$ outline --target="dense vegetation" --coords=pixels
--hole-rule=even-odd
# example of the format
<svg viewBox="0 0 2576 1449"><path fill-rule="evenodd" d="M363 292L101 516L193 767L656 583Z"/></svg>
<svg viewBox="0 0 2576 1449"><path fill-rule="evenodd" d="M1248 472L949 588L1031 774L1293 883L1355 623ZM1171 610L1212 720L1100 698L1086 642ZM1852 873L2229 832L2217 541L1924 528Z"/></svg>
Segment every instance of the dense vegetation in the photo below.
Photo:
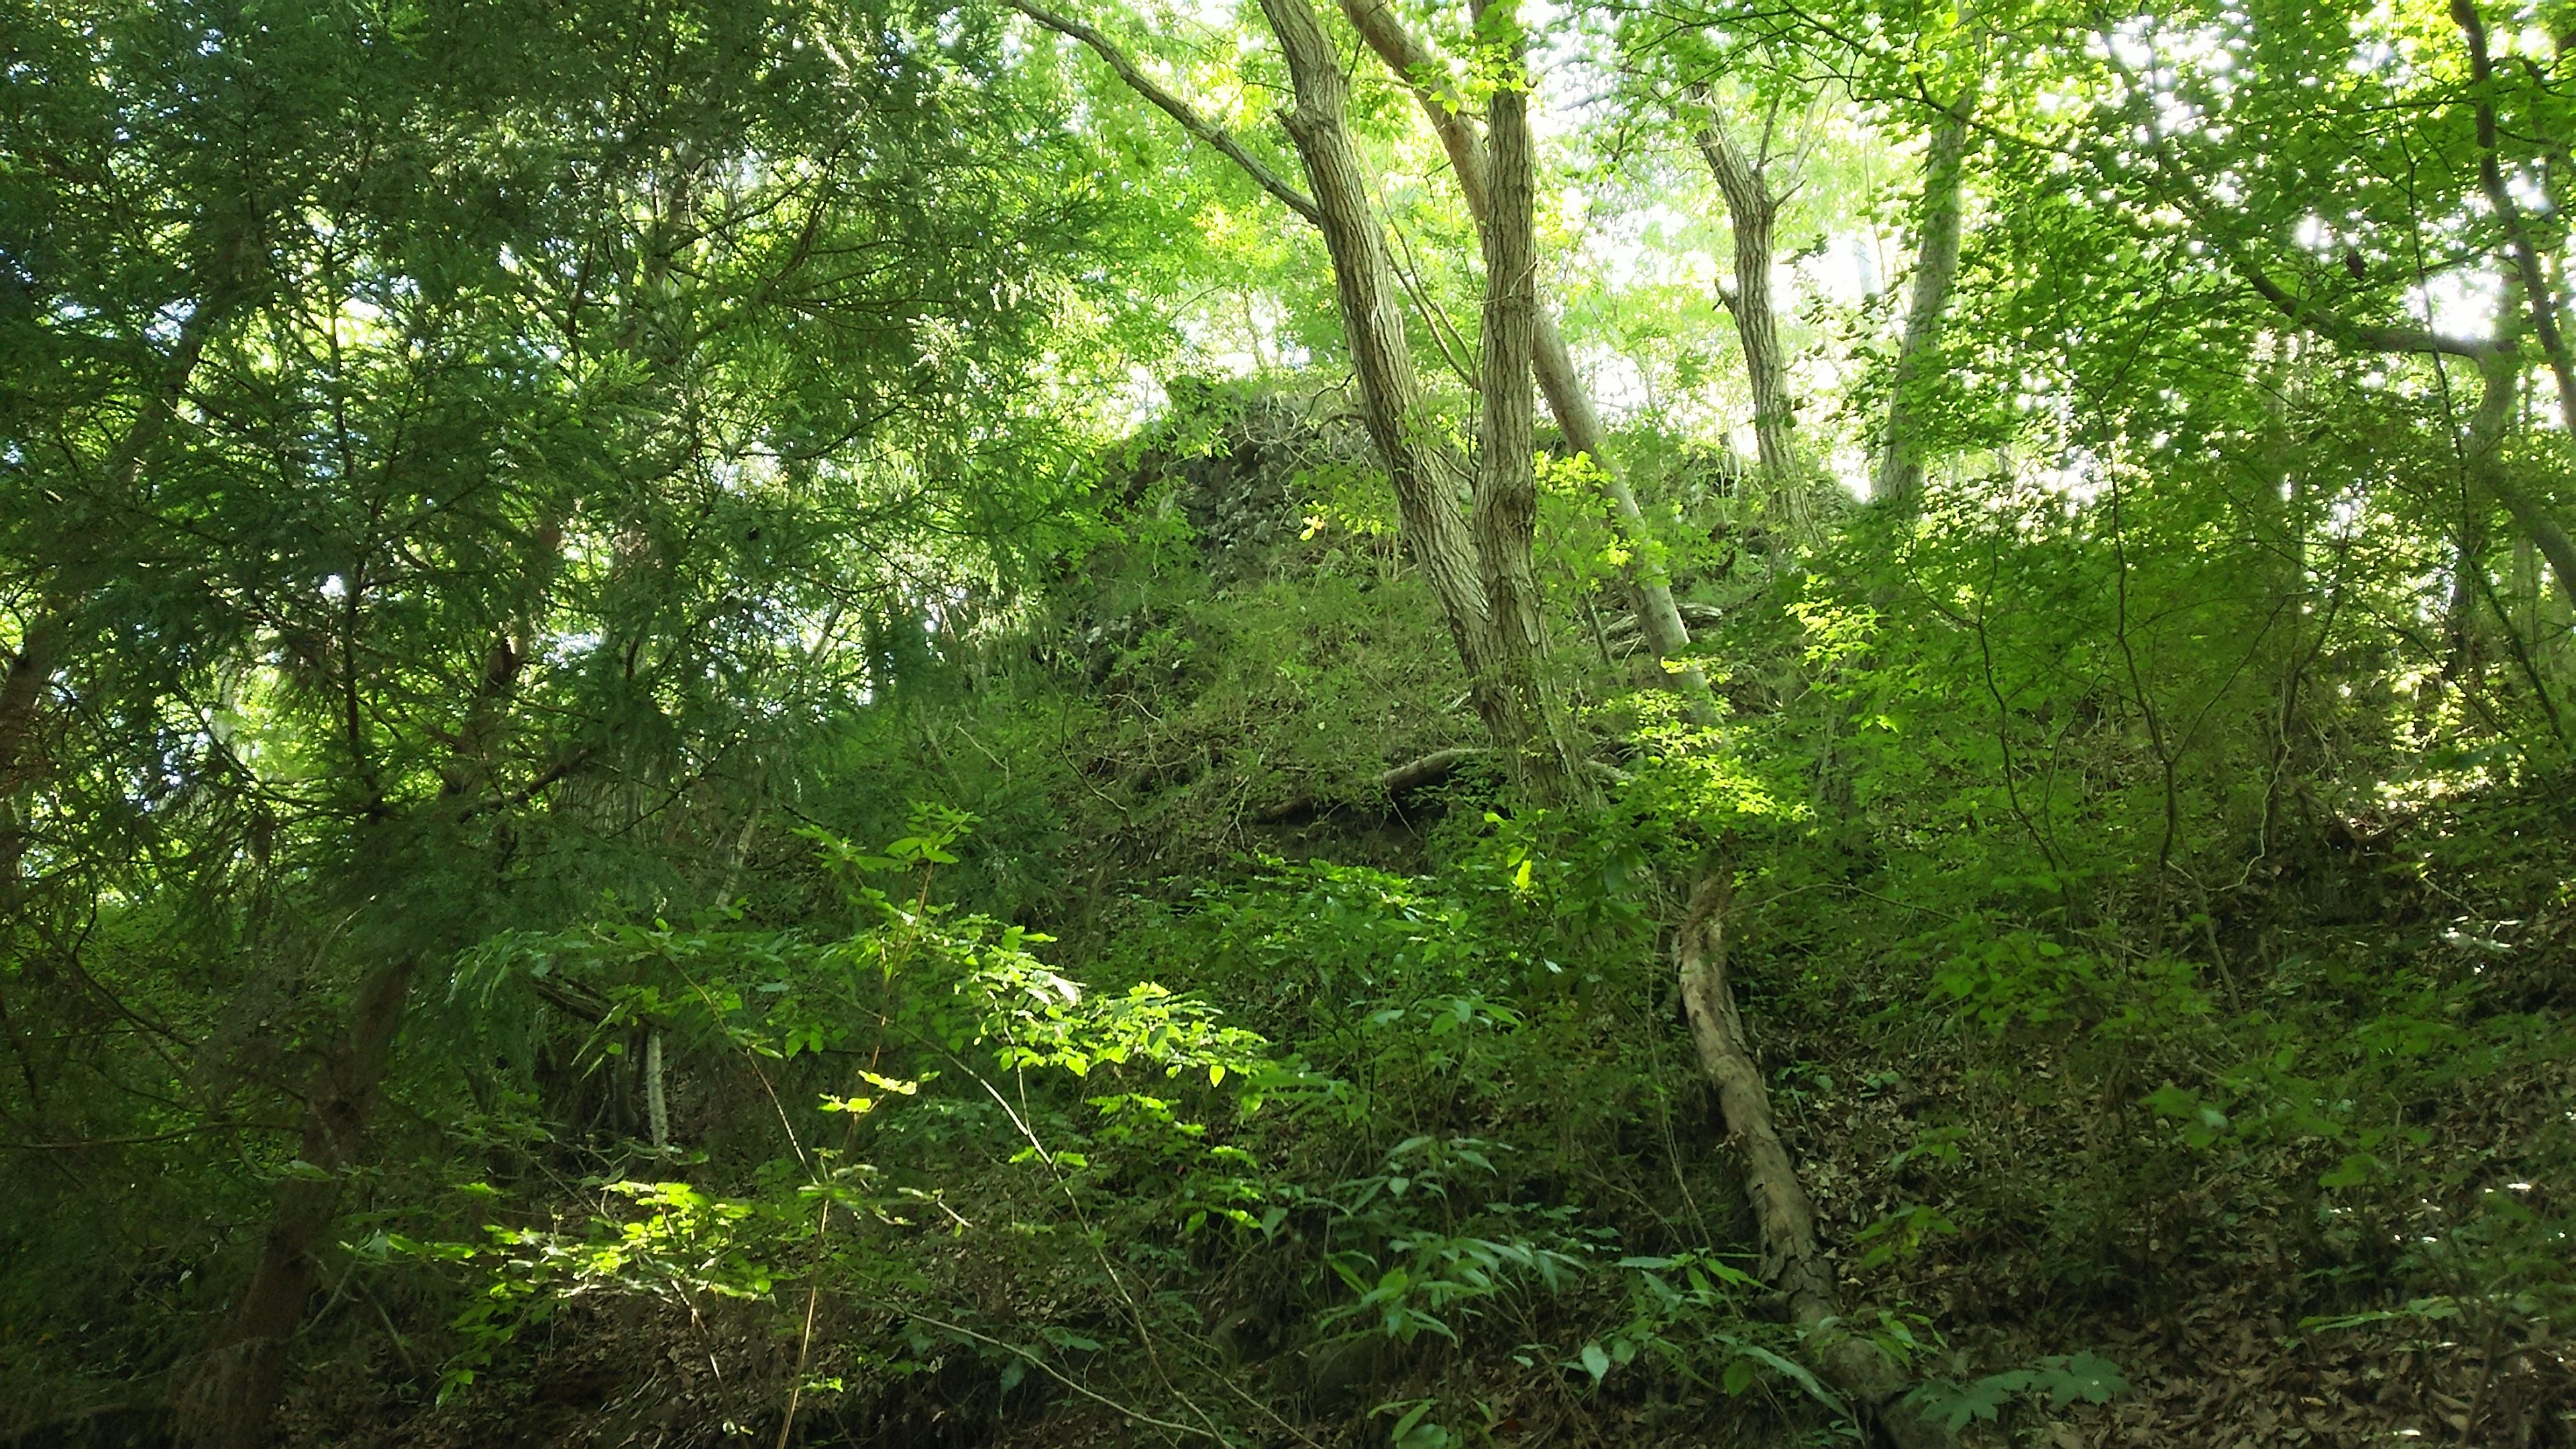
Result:
<svg viewBox="0 0 2576 1449"><path fill-rule="evenodd" d="M1772 5L1755 0L1050 8L1031 0L0 0L0 1443L31 1445L990 1445L2576 1444L2576 542L2576 346L2568 332L2576 12L2551 4Z"/></svg>

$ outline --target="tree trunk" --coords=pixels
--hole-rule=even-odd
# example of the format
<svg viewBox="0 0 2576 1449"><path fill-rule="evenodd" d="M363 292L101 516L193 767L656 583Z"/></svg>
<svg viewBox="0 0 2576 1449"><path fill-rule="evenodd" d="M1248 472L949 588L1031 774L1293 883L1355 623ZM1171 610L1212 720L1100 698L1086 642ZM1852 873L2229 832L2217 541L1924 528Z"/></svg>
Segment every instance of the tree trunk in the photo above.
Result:
<svg viewBox="0 0 2576 1449"><path fill-rule="evenodd" d="M663 1034L658 1027L647 1029L643 1063L643 1074L649 1139L657 1152L669 1146L668 1112L664 1068Z"/></svg>
<svg viewBox="0 0 2576 1449"><path fill-rule="evenodd" d="M1971 96L1934 116L1924 163L1924 188L1918 211L1915 265L1907 314L1892 377L1885 436L1871 488L1872 501L1910 512L1919 507L1924 472L1914 391L1928 356L1938 343L1959 264L1962 238L1964 156Z"/></svg>
<svg viewBox="0 0 2576 1449"><path fill-rule="evenodd" d="M1733 884L1722 867L1705 876L1694 891L1675 945L1681 997L1701 1070L1715 1092L1729 1148L1742 1175L1762 1246L1762 1276L1781 1293L1794 1324L1813 1332L1842 1317L1835 1274L1818 1241L1813 1205L1774 1123L1762 1074L1749 1046L1727 975L1724 932ZM1906 1384L1894 1365L1868 1341L1828 1329L1817 1349L1824 1377L1881 1441L1905 1449L1945 1442L1947 1437L1900 1401Z"/></svg>
<svg viewBox="0 0 2576 1449"><path fill-rule="evenodd" d="M1557 729L1560 715L1537 669L1546 646L1533 554L1537 501L1534 468L1533 353L1537 331L1534 148L1527 117L1528 79L1516 0L1475 0L1475 24L1497 82L1488 107L1491 160L1488 221L1479 228L1485 269L1477 462L1470 523L1498 642L1497 666L1514 715L1513 731L1536 757L1514 766L1523 784L1545 788L1573 783L1580 777Z"/></svg>
<svg viewBox="0 0 2576 1449"><path fill-rule="evenodd" d="M1534 361L1539 385L1570 450L1590 458L1613 509L1615 525L1627 547L1626 576L1634 593L1641 635L1660 661L1667 661L1665 679L1681 701L1686 716L1695 724L1712 725L1718 720L1713 693L1701 666L1686 661L1691 639L1636 494L1611 459L1604 432L1553 318L1540 308Z"/></svg>
<svg viewBox="0 0 2576 1449"><path fill-rule="evenodd" d="M1605 432L1555 320L1544 306L1536 306L1533 364L1539 388L1572 453L1590 457L1630 555L1625 570L1646 644L1663 660L1680 660L1691 642L1637 498L1614 461ZM1412 92L1448 156L1471 216L1483 233L1492 215L1491 163L1483 139L1464 109L1464 100L1440 79L1446 74L1438 59L1403 25L1386 0L1343 0L1343 11L1363 39ZM1683 664L1665 675L1693 722L1713 724L1716 710L1704 672L1696 664Z"/></svg>
<svg viewBox="0 0 2576 1449"><path fill-rule="evenodd" d="M377 966L359 981L340 1038L327 1050L307 1081L299 1157L307 1170L286 1176L277 1189L276 1211L250 1280L172 1398L176 1437L197 1449L253 1449L270 1441L275 1406L284 1389L290 1339L302 1320L319 1278L319 1256L328 1246L338 1217L343 1174L361 1160L361 1139L396 1042L415 961L404 955Z"/></svg>
<svg viewBox="0 0 2576 1449"><path fill-rule="evenodd" d="M1369 431L1388 465L1407 546L1443 606L1480 717L1498 747L1540 796L1553 794L1570 781L1543 705L1535 710L1537 657L1530 651L1522 597L1505 597L1499 613L1489 588L1533 576L1529 524L1506 517L1481 524L1472 536L1459 502L1465 466L1437 437L1407 343L1400 298L1383 234L1369 205L1366 179L1346 126L1347 81L1339 57L1307 0L1262 0L1290 70L1296 103L1282 120L1304 164L1335 274L1336 292ZM1489 296L1499 279L1488 274Z"/></svg>
<svg viewBox="0 0 2576 1449"><path fill-rule="evenodd" d="M1771 288L1778 201L1758 159L1744 157L1713 121L1701 126L1696 140L1725 200L1733 242L1733 285L1721 288L1720 297L1734 321L1745 360L1753 401L1758 460L1776 507L1794 532L1804 533L1811 524L1812 503L1800 473L1796 449L1794 410Z"/></svg>
<svg viewBox="0 0 2576 1449"><path fill-rule="evenodd" d="M2522 358L2517 351L2504 346L2480 361L2482 394L2468 431L2463 460L2470 479L2497 500L2550 564L2550 569L2572 604L2576 604L2576 545L2542 501L2517 479L2502 458L2502 442L2512 419L2522 380Z"/></svg>
<svg viewBox="0 0 2576 1449"><path fill-rule="evenodd" d="M302 1323L319 1278L319 1255L330 1246L340 1214L342 1179L364 1160L363 1134L396 1050L416 956L401 953L361 976L337 1039L321 1054L303 1088L305 1110L298 1157L308 1170L286 1176L277 1189L275 1210L248 1285L180 1382L172 1400L175 1436L195 1449L250 1449L266 1442L283 1389L292 1337ZM506 706L532 653L535 628L561 560L566 510L552 509L532 529L521 573L531 590L514 625L495 633L443 765L438 815L451 824L471 817L473 793L489 784Z"/></svg>
<svg viewBox="0 0 2576 1449"><path fill-rule="evenodd" d="M1460 585L1464 574L1452 564L1438 499L1417 497L1425 475L1464 475L1464 465L1425 435L1409 445L1397 440L1419 414L1419 385L1412 375L1397 292L1346 135L1340 135L1347 85L1339 59L1304 0L1265 8L1291 70L1299 105L1283 119L1317 195L1309 198L1268 170L1229 134L1146 76L1097 29L1027 0L1005 0L1023 15L1092 49L1129 86L1195 136L1231 159L1266 190L1323 231L1336 269L1336 288L1373 438L1388 457L1408 543L1440 597L1472 677L1483 676L1472 655L1479 637L1499 648L1505 643L1494 622L1476 623L1483 607ZM1591 456L1631 552L1628 572L1649 642L1665 658L1679 658L1690 642L1633 492L1615 470L1599 424L1552 319L1540 307L1535 314L1534 366L1542 389L1573 450ZM1438 62L1407 33L1383 0L1344 0L1344 11L1366 40L1414 91L1451 157L1480 232L1488 218L1489 162L1461 100L1439 78ZM1703 672L1686 664L1668 674L1692 719L1705 724L1716 717ZM1478 707L1491 725L1496 701L1480 693Z"/></svg>
<svg viewBox="0 0 2576 1449"><path fill-rule="evenodd" d="M19 875L29 832L21 790L36 772L31 755L40 718L45 684L59 664L67 623L62 613L49 602L27 622L17 648L0 678L0 921L12 917L25 889Z"/></svg>

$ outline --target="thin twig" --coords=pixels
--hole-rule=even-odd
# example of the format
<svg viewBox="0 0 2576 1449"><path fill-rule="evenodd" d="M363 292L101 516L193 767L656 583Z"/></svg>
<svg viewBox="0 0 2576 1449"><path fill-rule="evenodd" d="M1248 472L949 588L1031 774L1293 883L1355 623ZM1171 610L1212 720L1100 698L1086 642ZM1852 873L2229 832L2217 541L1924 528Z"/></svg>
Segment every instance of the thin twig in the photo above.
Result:
<svg viewBox="0 0 2576 1449"><path fill-rule="evenodd" d="M1039 1355L1023 1347L913 1309L878 1302L873 1305L881 1310L910 1318L1015 1355L1079 1394L1112 1409L1133 1422L1171 1432L1213 1439L1222 1445L1230 1442L1221 1434L1209 1429L1157 1418L1112 1399L1071 1378Z"/></svg>

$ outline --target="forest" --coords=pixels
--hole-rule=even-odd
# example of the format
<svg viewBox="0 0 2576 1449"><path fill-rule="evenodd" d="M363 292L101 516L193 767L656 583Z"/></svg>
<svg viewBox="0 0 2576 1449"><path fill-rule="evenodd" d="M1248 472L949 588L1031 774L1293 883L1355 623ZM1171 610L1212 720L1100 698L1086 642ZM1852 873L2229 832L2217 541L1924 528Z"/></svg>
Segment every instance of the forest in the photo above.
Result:
<svg viewBox="0 0 2576 1449"><path fill-rule="evenodd" d="M0 1449L816 1449L2576 1446L2576 227L2576 3L2517 0L0 0Z"/></svg>

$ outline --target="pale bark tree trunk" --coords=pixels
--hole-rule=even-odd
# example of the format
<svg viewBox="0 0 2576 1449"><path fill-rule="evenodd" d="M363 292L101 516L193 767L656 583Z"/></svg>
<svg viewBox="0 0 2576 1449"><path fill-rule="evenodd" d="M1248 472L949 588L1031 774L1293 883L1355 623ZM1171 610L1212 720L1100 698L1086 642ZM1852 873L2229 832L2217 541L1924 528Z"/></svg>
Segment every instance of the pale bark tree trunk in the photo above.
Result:
<svg viewBox="0 0 2576 1449"><path fill-rule="evenodd" d="M2576 545L2546 505L2515 476L2502 457L2502 444L2512 421L2522 381L2523 359L2511 346L2501 346L2480 361L2481 396L2467 432L2462 458L2470 479L2502 505L2550 565L2550 570L2572 604L2576 604Z"/></svg>
<svg viewBox="0 0 2576 1449"><path fill-rule="evenodd" d="M1868 1341L1827 1327L1843 1315L1835 1272L1819 1241L1814 1208L1774 1122L1763 1077L1747 1038L1727 974L1725 927L1733 884L1722 867L1709 873L1695 889L1675 944L1680 991L1698 1062L1716 1096L1728 1147L1737 1162L1762 1247L1762 1276L1783 1296L1791 1321L1806 1331L1826 1330L1816 1352L1825 1379L1881 1439L1902 1449L1945 1443L1947 1437L1900 1401L1907 1384L1894 1365Z"/></svg>
<svg viewBox="0 0 2576 1449"><path fill-rule="evenodd" d="M1543 796L1557 794L1575 781L1542 697L1519 596L1493 599L1495 584L1511 590L1532 573L1528 524L1510 519L1511 497L1500 499L1506 518L1486 520L1472 535L1458 498L1464 465L1436 436L1405 334L1400 295L1382 231L1369 204L1366 178L1345 122L1348 87L1340 59L1308 0L1263 0L1263 8L1290 69L1296 103L1282 119L1304 165L1335 274L1336 294L1370 432L1388 465L1407 545L1443 607L1480 717L1524 786ZM1488 292L1511 279L1488 274Z"/></svg>
<svg viewBox="0 0 2576 1449"><path fill-rule="evenodd" d="M2510 609L2507 625L2529 646L2535 646L2541 635L2541 561L2535 543L2528 536L2515 540L2512 553L2509 582Z"/></svg>
<svg viewBox="0 0 2576 1449"><path fill-rule="evenodd" d="M1264 9L1291 71L1297 105L1282 118L1315 194L1300 193L1262 165L1239 142L1148 77L1095 28L1027 0L1006 0L1016 11L1092 49L1132 89L1233 161L1261 186L1323 231L1335 271L1336 293L1372 439L1388 463L1408 547L1443 605L1481 717L1507 757L1539 764L1550 788L1573 779L1551 707L1533 721L1513 703L1524 678L1535 679L1535 659L1521 660L1510 636L1523 632L1489 598L1496 569L1513 574L1529 550L1516 540L1490 560L1456 504L1468 468L1426 428L1421 389L1405 339L1401 296L1345 124L1348 77L1307 0L1265 1ZM1634 494L1615 470L1603 433L1552 318L1534 305L1531 365L1572 448L1593 458L1632 556L1643 633L1660 655L1678 658L1690 642ZM1436 76L1437 67L1381 2L1350 0L1345 10L1370 44L1411 83L1454 162L1480 233L1489 227L1491 166L1482 141ZM1693 720L1714 719L1704 674L1686 665L1671 675Z"/></svg>
<svg viewBox="0 0 2576 1449"><path fill-rule="evenodd" d="M1732 241L1733 284L1720 286L1720 298L1734 322L1745 361L1753 403L1758 462L1774 504L1793 532L1804 533L1811 526L1813 502L1798 462L1793 401L1771 285L1780 199L1766 174L1767 156L1744 156L1713 119L1702 125L1695 140L1724 198Z"/></svg>
<svg viewBox="0 0 2576 1449"><path fill-rule="evenodd" d="M1489 215L1479 229L1484 265L1477 460L1470 522L1512 709L1514 731L1537 757L1519 770L1528 781L1570 784L1578 778L1571 752L1559 734L1561 714L1537 668L1547 649L1532 548L1537 511L1532 363L1537 331L1534 147L1527 116L1529 80L1516 0L1475 0L1479 44L1493 52L1485 69L1497 79L1488 107L1490 144Z"/></svg>
<svg viewBox="0 0 2576 1449"><path fill-rule="evenodd" d="M1919 507L1924 470L1916 402L1911 395L1940 336L1954 286L1962 242L1964 158L1972 96L1934 116L1925 156L1923 192L1918 210L1915 264L1905 322L1893 371L1885 434L1872 482L1871 501L1910 511Z"/></svg>
<svg viewBox="0 0 2576 1449"><path fill-rule="evenodd" d="M1590 458L1631 555L1626 574L1635 594L1642 637L1660 659L1679 660L1691 643L1664 569L1651 546L1651 533L1635 494L1615 462L1599 417L1574 365L1558 325L1543 304L1536 309L1533 365L1540 390L1571 451ZM1483 232L1492 216L1490 162L1485 143L1465 109L1465 99L1446 84L1440 60L1405 27L1386 0L1343 0L1343 11L1363 40L1412 91L1450 160L1471 216ZM1712 723L1716 714L1705 674L1696 664L1682 664L1666 676L1694 722Z"/></svg>
<svg viewBox="0 0 2576 1449"><path fill-rule="evenodd" d="M668 1148L669 1142L668 1111L664 1067L663 1034L658 1028L648 1028L644 1053L643 1072L649 1138L656 1151Z"/></svg>

